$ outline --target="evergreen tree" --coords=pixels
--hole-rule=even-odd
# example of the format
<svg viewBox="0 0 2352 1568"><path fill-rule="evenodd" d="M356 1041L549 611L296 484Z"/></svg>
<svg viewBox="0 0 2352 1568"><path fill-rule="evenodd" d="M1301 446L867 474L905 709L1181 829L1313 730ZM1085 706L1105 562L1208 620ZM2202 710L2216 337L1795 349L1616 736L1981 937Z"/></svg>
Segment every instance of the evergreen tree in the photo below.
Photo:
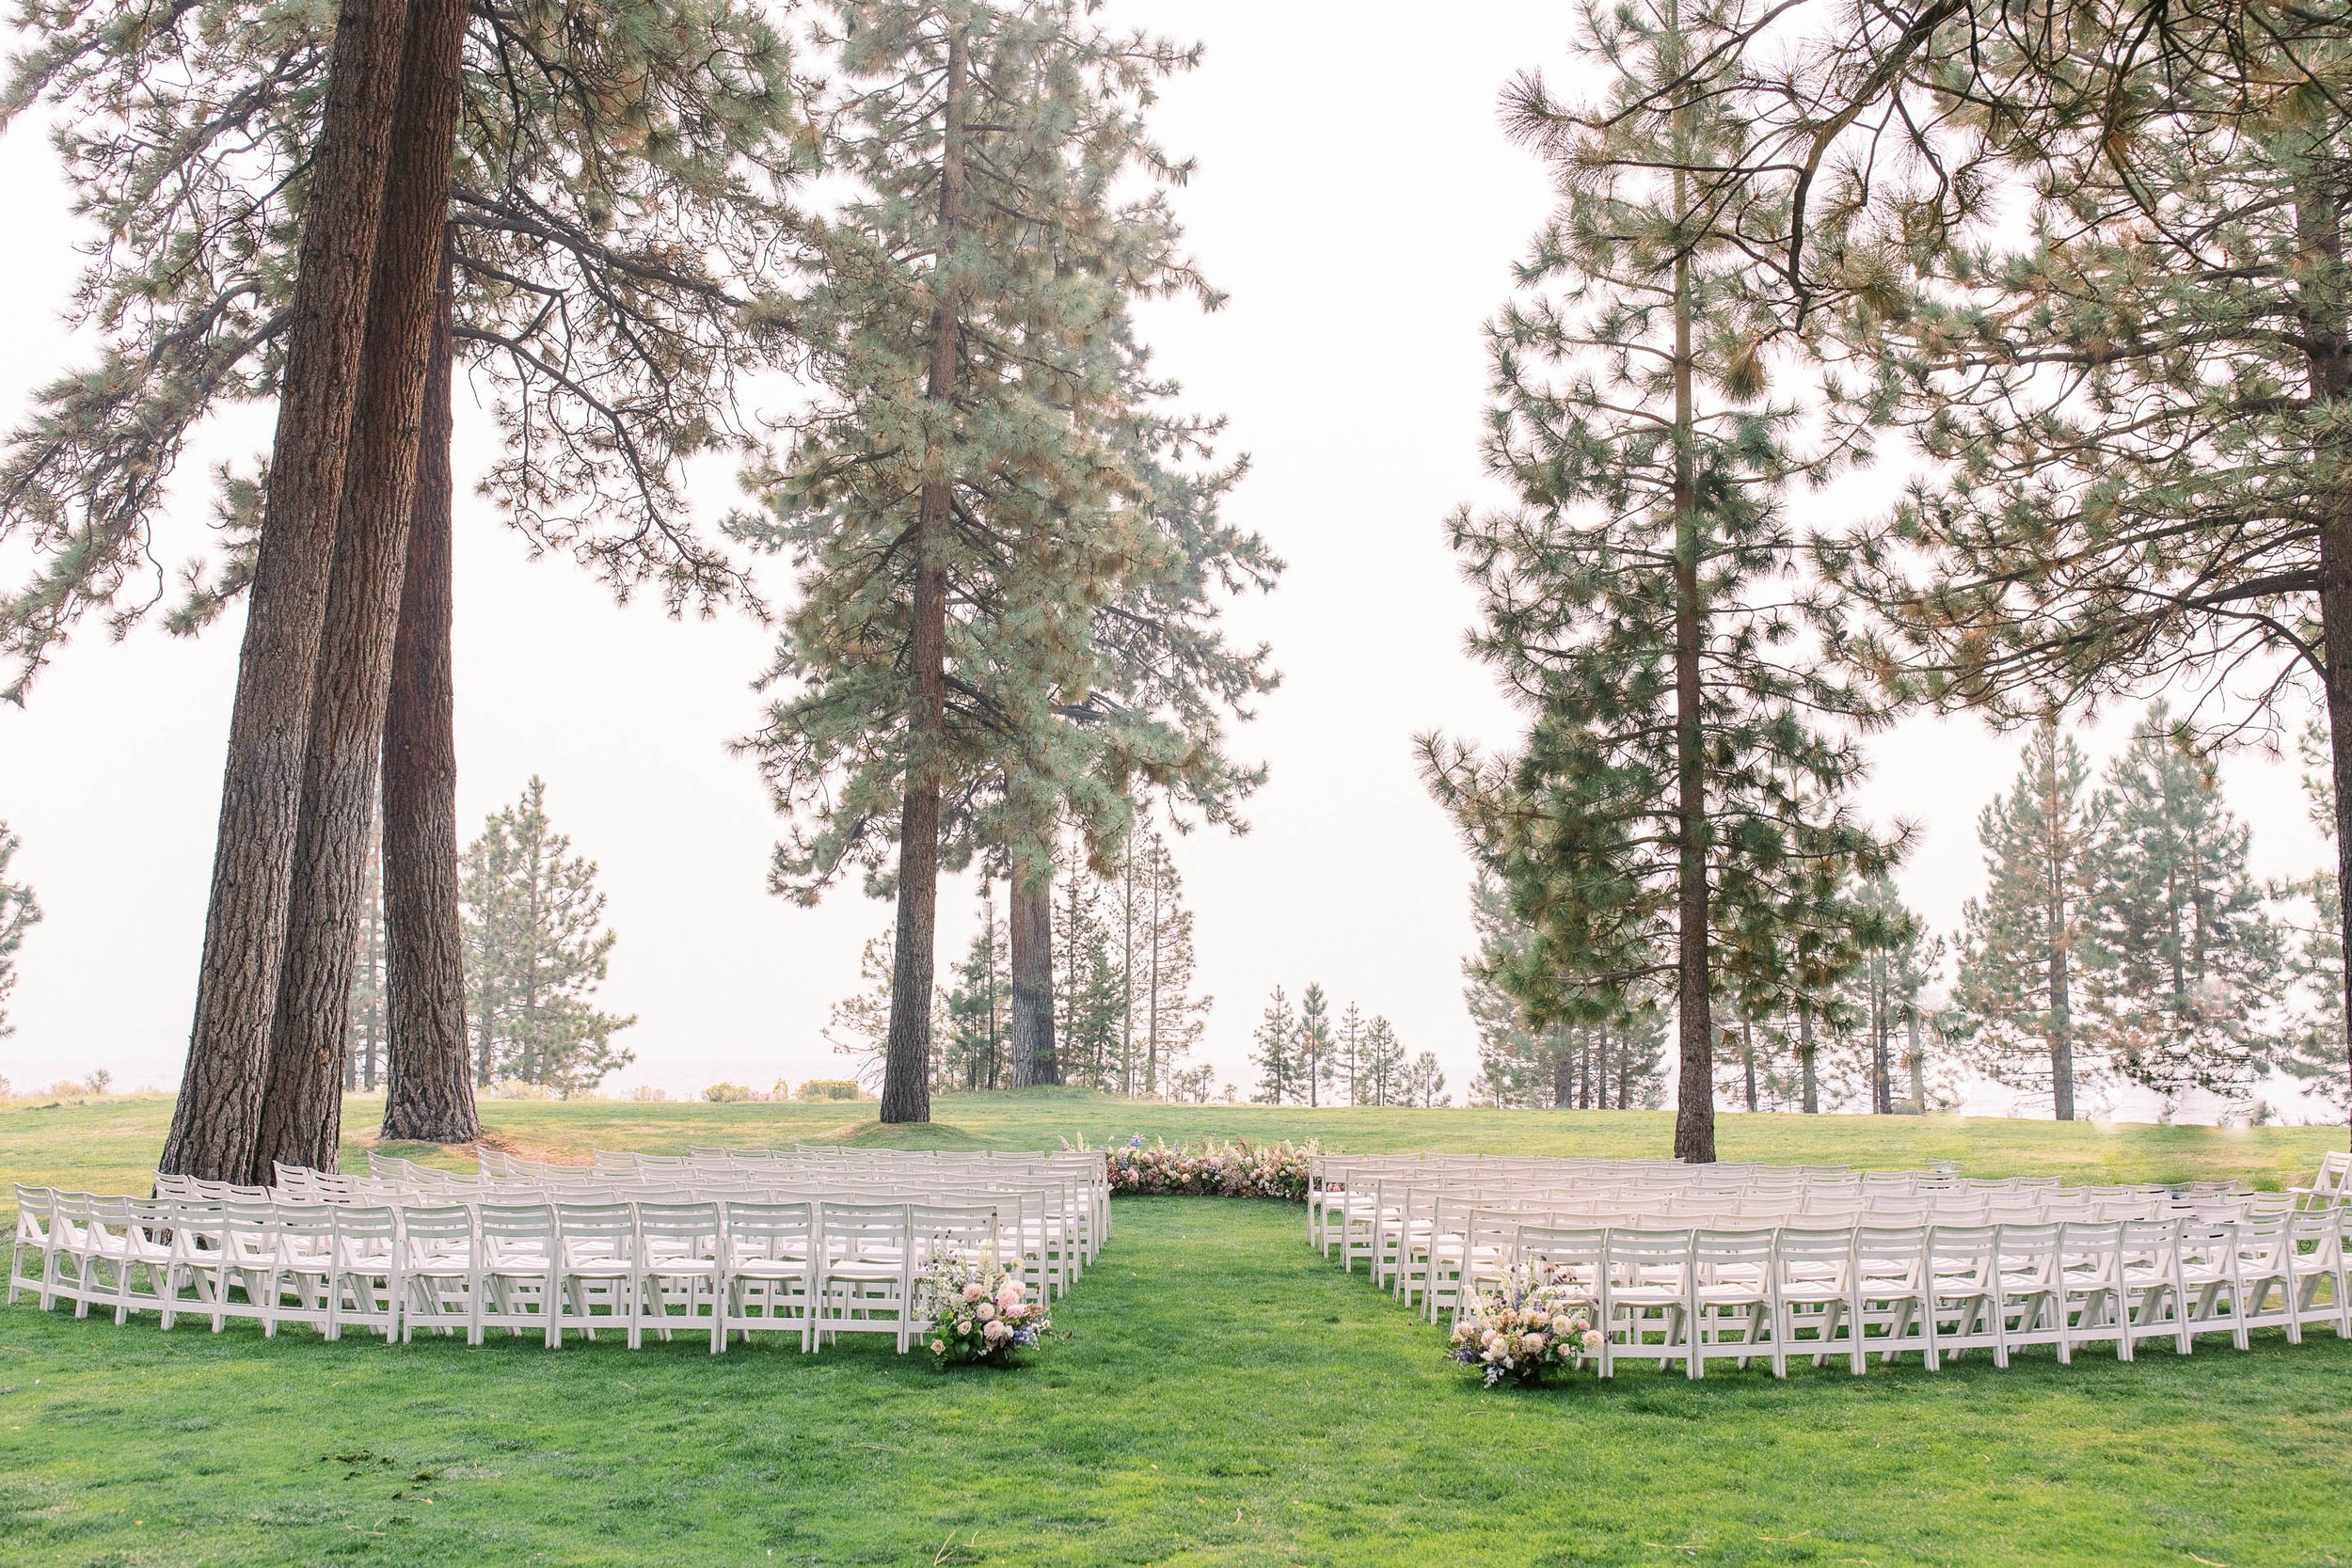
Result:
<svg viewBox="0 0 2352 1568"><path fill-rule="evenodd" d="M554 832L545 811L545 784L534 776L516 803L493 815L461 858L461 871L477 1082L485 1085L509 1079L547 1085L567 1095L584 1092L635 1058L612 1039L637 1020L606 1013L594 1006L595 990L605 979L616 934L602 927L606 897L596 887L596 863L572 855L568 837Z"/></svg>
<svg viewBox="0 0 2352 1568"><path fill-rule="evenodd" d="M134 620L166 596L135 590L152 560L151 524L190 430L219 404L277 395L280 426L271 460L259 478L224 474L225 556L191 569L174 629L192 629L250 590L216 864L187 1073L164 1157L167 1167L233 1180L265 1178L274 1162L333 1159L341 1097L330 1069L345 1031L368 800L388 705L405 555L448 420L417 418L462 336L505 388L511 451L495 488L515 500L517 521L631 582L677 564L675 461L714 443L707 374L727 379L750 325L772 340L774 316L746 309L691 257L773 255L772 224L735 221L759 203L737 166L761 145L791 147L778 38L762 18L531 4L481 9L436 0L412 6L258 7L239 0L154 8L136 4L25 6L39 44L12 63L5 113L45 101L59 109L60 149L83 210L102 224L76 308L101 341L100 364L41 389L35 416L12 436L0 478L0 531L27 538L39 566L24 587L0 597L0 644L19 658L20 693L50 651L92 609ZM433 999L454 1003L453 810L445 734L435 765L387 780L434 790L453 829L431 843L434 897L397 903L389 928L395 975L429 972ZM458 1136L473 1126L463 1083L387 1101L386 1131ZM457 1072L463 1039L415 1037L427 1020L457 1029L454 1006L407 1008L411 1069L430 1058ZM736 585L725 556L704 547L667 585ZM447 306L450 254L458 251L469 289L465 327L453 332ZM591 501L570 519L550 518L564 499Z"/></svg>
<svg viewBox="0 0 2352 1568"><path fill-rule="evenodd" d="M1998 1083L2050 1094L2057 1119L2074 1119L2078 1086L2096 1075L2096 1065L2078 1056L2075 988L2082 921L2090 888L2090 860L2096 831L2091 803L2084 798L2089 767L2073 737L2046 719L2027 739L2022 770L2010 795L1988 804L1979 818L1978 834L1985 854L1988 888L1964 906L1959 942L1954 1031L1970 1049L1971 1063Z"/></svg>
<svg viewBox="0 0 2352 1568"><path fill-rule="evenodd" d="M1024 969L1055 823L1074 816L1100 856L1115 852L1130 805L1119 770L1103 768L1106 732L1136 735L1136 774L1167 784L1218 771L1222 757L1128 694L1096 636L1099 612L1134 604L1140 583L1169 569L1136 453L1159 443L1127 311L1139 295L1205 291L1177 249L1179 235L1161 194L1130 195L1130 176L1182 175L1149 140L1140 118L1158 78L1190 66L1195 54L1154 40L1104 34L1073 0L835 0L841 88L830 115L829 157L854 188L809 234L818 276L792 310L820 391L777 466L755 476L774 520L741 531L792 556L802 589L770 678L778 694L754 748L792 832L775 861L778 889L810 899L851 865L898 898L894 1056L881 1112L887 1122L928 1118L924 1084L937 874L986 844L1003 850L1014 881L1015 990L1038 990ZM1115 721L1078 727L1063 715L1103 691Z"/></svg>
<svg viewBox="0 0 2352 1568"><path fill-rule="evenodd" d="M1444 1094L1445 1079L1435 1053L1425 1051L1419 1053L1405 1070L1400 1094L1400 1102L1422 1108L1431 1108L1450 1101L1450 1097Z"/></svg>
<svg viewBox="0 0 2352 1568"><path fill-rule="evenodd" d="M1389 1021L1376 1015L1366 1027L1363 1065L1357 1104L1385 1105L1404 1103L1407 1068L1404 1048Z"/></svg>
<svg viewBox="0 0 2352 1568"><path fill-rule="evenodd" d="M1063 895L1056 911L1056 1039L1062 1083L1116 1093L1121 1083L1120 1031L1124 1014L1124 983L1103 881L1082 870L1064 879Z"/></svg>
<svg viewBox="0 0 2352 1568"><path fill-rule="evenodd" d="M2147 714L2109 769L2097 812L2099 832L2089 858L2082 953L2089 1006L2085 1033L2120 1074L2169 1097L2194 1086L2234 1095L2247 1091L2266 1066L2266 1043L2255 1032L2276 991L2283 958L2280 938L2246 864L2250 833L2223 804L2216 770L2161 703Z"/></svg>
<svg viewBox="0 0 2352 1568"><path fill-rule="evenodd" d="M2334 864L2316 865L2308 878L2290 880L2277 891L2280 898L2301 904L2307 915L2294 920L2287 932L2294 940L2284 955L2288 972L2299 982L2300 992L2280 1065L2307 1089L2332 1105L2340 1117L2352 1116L2352 1079L2341 1043L2344 1037L2344 971L2341 885ZM2332 765L2326 731L2314 721L2297 737L2310 818L2327 839L2338 832Z"/></svg>
<svg viewBox="0 0 2352 1568"><path fill-rule="evenodd" d="M1009 995L1006 981L1007 932L997 916L992 879L981 884L981 921L942 1002L945 1037L942 1086L972 1090L993 1090L1006 1086L1004 1077Z"/></svg>
<svg viewBox="0 0 2352 1568"><path fill-rule="evenodd" d="M1297 1021L1284 990L1277 985L1253 1035L1254 1049L1251 1059L1260 1075L1258 1087L1251 1097L1254 1102L1278 1105L1293 1102L1302 1097L1303 1087L1297 1042Z"/></svg>
<svg viewBox="0 0 2352 1568"><path fill-rule="evenodd" d="M1860 1031L1867 1107L1874 1114L1893 1114L1899 1101L1917 1098L1906 1085L1927 1015L1926 994L1941 969L1946 946L1902 901L1891 879L1881 877L1863 884L1854 900L1873 924L1861 943L1861 961L1847 981L1846 1001Z"/></svg>
<svg viewBox="0 0 2352 1568"><path fill-rule="evenodd" d="M1897 417L1930 467L1894 514L1826 552L1825 566L1873 615L1874 631L1851 652L1912 693L2020 721L2090 695L2193 690L2204 741L2224 741L2274 720L2299 689L2321 698L2340 812L2352 802L2352 261L2351 105L2337 87L2352 57L2342 10L2226 7L2183 26L2174 12L2115 0L2046 25L1972 28L1976 7L1854 69L1944 122L1910 125L1920 148L1978 150L1959 172L1940 156L1910 188L1910 211L1867 203L1883 245L1836 264L1877 279L1848 330L1903 392ZM2020 207L1989 222L1989 192L2015 190ZM2352 841L2338 824L2339 880Z"/></svg>
<svg viewBox="0 0 2352 1568"><path fill-rule="evenodd" d="M1140 865L1143 934L1133 957L1127 992L1140 996L1142 1057L1140 1085L1145 1095L1156 1094L1204 1034L1214 997L1192 994L1196 965L1193 913L1183 901L1183 881L1163 838L1153 831L1142 840Z"/></svg>
<svg viewBox="0 0 2352 1568"><path fill-rule="evenodd" d="M1356 1002L1349 1001L1335 1026L1335 1102L1351 1105L1364 1103L1359 1090L1364 1066L1367 1024Z"/></svg>
<svg viewBox="0 0 2352 1568"><path fill-rule="evenodd" d="M1740 40L1752 17L1743 0L1584 7L1580 49L1606 73L1607 92L1584 110L1557 103L1538 78L1523 79L1505 108L1514 131L1544 150L1563 198L1519 274L1524 291L1489 332L1493 387L1486 462L1517 494L1518 506L1494 515L1456 515L1452 539L1483 602L1471 646L1533 716L1520 751L1490 760L1431 737L1423 742L1426 777L1534 931L1529 963L1553 994L1518 991L1534 1017L1620 1013L1647 987L1673 976L1682 1079L1675 1151L1688 1161L1711 1161L1717 954L1761 988L1793 933L1836 923L1836 895L1847 875L1884 865L1889 848L1849 818L1843 801L1864 768L1851 731L1870 718L1864 703L1798 645L1803 627L1787 579L1798 564L1799 540L1780 503L1790 480L1825 473L1839 452L1797 451L1797 400L1767 396L1773 317L1757 291L1756 245L1784 227L1788 202L1765 181L1701 195L1691 170L1737 164L1748 138Z"/></svg>
<svg viewBox="0 0 2352 1568"><path fill-rule="evenodd" d="M0 821L0 1038L13 1032L6 1006L19 976L18 955L31 927L40 920L42 914L30 887L8 879L8 865L21 846L21 839L4 821Z"/></svg>
<svg viewBox="0 0 2352 1568"><path fill-rule="evenodd" d="M1312 1107L1323 1103L1324 1092L1334 1081L1334 1052L1328 999L1320 983L1311 982L1302 994L1294 1038L1295 1047L1296 1066L1307 1104Z"/></svg>
<svg viewBox="0 0 2352 1568"><path fill-rule="evenodd" d="M373 816L360 899L360 919L355 952L343 1070L343 1089L373 1091L383 1066L389 1033L386 1004L384 890L383 885L382 823L380 810Z"/></svg>

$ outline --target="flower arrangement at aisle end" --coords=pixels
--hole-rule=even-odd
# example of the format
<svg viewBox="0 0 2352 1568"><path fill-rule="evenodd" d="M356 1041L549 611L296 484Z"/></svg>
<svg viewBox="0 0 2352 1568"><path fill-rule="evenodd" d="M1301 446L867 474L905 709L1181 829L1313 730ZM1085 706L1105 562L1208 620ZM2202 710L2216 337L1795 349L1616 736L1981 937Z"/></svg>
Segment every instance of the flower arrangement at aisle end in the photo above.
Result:
<svg viewBox="0 0 2352 1568"><path fill-rule="evenodd" d="M1113 1194L1135 1196L1186 1196L1267 1198L1297 1202L1306 1200L1311 1156L1316 1152L1315 1144L1228 1142L1171 1146L1160 1139L1147 1146L1139 1134L1125 1145L1108 1149L1108 1177Z"/></svg>
<svg viewBox="0 0 2352 1568"><path fill-rule="evenodd" d="M1022 1278L999 1265L992 1253L971 1259L949 1250L934 1254L916 1284L914 1309L917 1319L929 1324L928 1347L940 1365L1010 1362L1018 1351L1037 1344L1052 1324L1043 1302L1030 1300Z"/></svg>
<svg viewBox="0 0 2352 1568"><path fill-rule="evenodd" d="M1565 1278L1549 1272L1514 1267L1502 1284L1477 1291L1453 1332L1449 1359L1481 1371L1486 1388L1510 1381L1524 1386L1535 1384L1553 1369L1576 1370L1602 1347L1592 1302Z"/></svg>

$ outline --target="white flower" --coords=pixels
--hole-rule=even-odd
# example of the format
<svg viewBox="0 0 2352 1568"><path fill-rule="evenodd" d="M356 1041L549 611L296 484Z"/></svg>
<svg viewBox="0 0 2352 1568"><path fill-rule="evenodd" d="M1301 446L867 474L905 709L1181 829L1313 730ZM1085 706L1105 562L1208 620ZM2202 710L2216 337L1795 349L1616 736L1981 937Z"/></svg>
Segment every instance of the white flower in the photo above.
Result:
<svg viewBox="0 0 2352 1568"><path fill-rule="evenodd" d="M1604 1342L1602 1334L1597 1329L1588 1329L1584 1334L1582 1339L1583 1347L1587 1353L1597 1353L1600 1351Z"/></svg>

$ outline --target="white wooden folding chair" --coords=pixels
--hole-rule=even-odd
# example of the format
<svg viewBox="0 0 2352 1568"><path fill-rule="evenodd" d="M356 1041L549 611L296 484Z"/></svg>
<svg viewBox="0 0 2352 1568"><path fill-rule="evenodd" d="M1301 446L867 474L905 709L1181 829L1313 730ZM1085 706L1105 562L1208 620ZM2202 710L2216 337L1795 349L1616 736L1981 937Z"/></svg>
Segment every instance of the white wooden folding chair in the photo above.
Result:
<svg viewBox="0 0 2352 1568"><path fill-rule="evenodd" d="M7 1303L13 1305L22 1285L34 1289L44 1310L49 1305L50 1255L54 1243L50 1226L56 1194L52 1188L30 1186L21 1182L14 1184L16 1212L8 1279L6 1291ZM28 1256L33 1259L33 1274L26 1275L24 1266Z"/></svg>
<svg viewBox="0 0 2352 1568"><path fill-rule="evenodd" d="M2348 1254L2345 1240L2345 1211L2339 1207L2305 1212L2295 1216L2291 1226L2292 1262L2298 1316L2305 1321L2332 1321L2338 1338L2352 1338L2352 1254Z"/></svg>
<svg viewBox="0 0 2352 1568"><path fill-rule="evenodd" d="M412 1204L400 1209L400 1281L402 1288L399 1330L403 1342L410 1342L421 1323L435 1334L461 1333L475 1343L476 1300L482 1288L475 1237L475 1210L461 1204Z"/></svg>
<svg viewBox="0 0 2352 1568"><path fill-rule="evenodd" d="M902 1354L910 1343L912 1261L909 1205L826 1198L818 1202L817 1223L816 1335L819 1345L844 1333L890 1333Z"/></svg>
<svg viewBox="0 0 2352 1568"><path fill-rule="evenodd" d="M1867 1336L1873 1326L1879 1332L1867 1344L1880 1353L1883 1365L1890 1365L1906 1352L1918 1351L1925 1369L1933 1372L1940 1367L1928 1228L1919 1224L1863 1225L1855 1230L1856 1287L1862 1317L1855 1329L1858 1336Z"/></svg>
<svg viewBox="0 0 2352 1568"><path fill-rule="evenodd" d="M477 1209L475 1237L476 1259L469 1300L469 1343L481 1344L487 1329L503 1328L513 1334L538 1333L549 1348L559 1345L557 1273L561 1263L553 1208L545 1202L485 1202Z"/></svg>
<svg viewBox="0 0 2352 1568"><path fill-rule="evenodd" d="M1688 1351L1685 1369L1692 1379L1702 1378L1708 1358L1736 1358L1743 1370L1760 1352L1770 1356L1774 1377L1786 1377L1786 1351L1772 1331L1780 1316L1774 1257L1774 1230L1769 1227L1720 1228L1704 1226L1692 1232L1684 1307Z"/></svg>
<svg viewBox="0 0 2352 1568"><path fill-rule="evenodd" d="M556 1293L548 1320L549 1346L559 1346L566 1327L593 1341L599 1327L624 1329L629 1349L639 1348L643 1325L634 1301L638 1273L635 1214L629 1202L558 1202L554 1205L557 1231Z"/></svg>
<svg viewBox="0 0 2352 1568"><path fill-rule="evenodd" d="M1937 1224L1929 1229L1931 1304L1939 1358L1958 1359L1974 1348L1991 1349L1996 1367L2007 1367L2006 1318L2002 1310L1997 1231L1994 1226L1979 1224Z"/></svg>
<svg viewBox="0 0 2352 1568"><path fill-rule="evenodd" d="M1688 1310L1692 1232L1684 1228L1611 1227L1607 1233L1601 1326L1609 1344L1603 1364L1612 1370L1618 1359L1655 1359L1661 1367L1679 1359L1688 1370L1693 1361Z"/></svg>
<svg viewBox="0 0 2352 1568"><path fill-rule="evenodd" d="M398 1212L387 1206L342 1203L332 1206L331 1248L326 1265L325 1338L339 1340L345 1323L381 1335L389 1344L398 1338L401 1310L405 1293Z"/></svg>
<svg viewBox="0 0 2352 1568"><path fill-rule="evenodd" d="M719 1207L713 1200L637 1202L637 1273L633 1287L640 1332L649 1324L666 1343L680 1325L697 1333L707 1327L712 1354L724 1350L724 1312L721 1299L722 1227Z"/></svg>
<svg viewBox="0 0 2352 1568"><path fill-rule="evenodd" d="M1853 1226L1782 1226L1776 1237L1774 1252L1776 1319L1772 1332L1780 1354L1811 1353L1818 1368L1842 1345L1853 1374L1862 1375L1866 1369L1864 1317L1856 1259L1856 1229Z"/></svg>

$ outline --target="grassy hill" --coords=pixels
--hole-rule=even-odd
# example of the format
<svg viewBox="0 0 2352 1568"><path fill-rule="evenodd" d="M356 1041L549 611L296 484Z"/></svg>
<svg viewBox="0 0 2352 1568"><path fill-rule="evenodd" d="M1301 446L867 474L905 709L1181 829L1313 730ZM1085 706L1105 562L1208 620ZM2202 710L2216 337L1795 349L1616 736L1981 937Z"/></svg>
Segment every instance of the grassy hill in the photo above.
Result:
<svg viewBox="0 0 2352 1568"><path fill-rule="evenodd" d="M615 1101L485 1101L485 1134L494 1145L535 1157L584 1164L592 1148L680 1151L691 1145L779 1145L806 1140L927 1148L1041 1148L1150 1138L1313 1139L1328 1149L1367 1153L1406 1150L1662 1157L1671 1152L1672 1113L1289 1107L1148 1104L1081 1090L940 1097L931 1124L882 1128L871 1102L722 1104ZM2309 1173L2322 1151L2344 1146L2341 1128L2234 1128L2050 1122L1943 1116L1917 1117L1724 1114L1719 1125L1723 1159L1898 1169L1950 1160L1967 1174L2057 1174L2086 1182L2234 1178L2272 1188ZM170 1100L155 1096L0 1110L0 1180L144 1192L169 1119ZM344 1168L362 1170L382 1101L354 1097L346 1102ZM429 1146L393 1145L394 1152L453 1164L468 1162Z"/></svg>
<svg viewBox="0 0 2352 1568"><path fill-rule="evenodd" d="M1443 1361L1439 1332L1308 1249L1295 1206L1200 1199L1121 1200L1109 1249L1055 1313L1059 1336L1020 1370L948 1376L869 1344L805 1357L788 1347L585 1346L322 1343L310 1332L131 1326L0 1308L0 1561L15 1564L513 1564L1101 1565L2149 1565L2310 1568L2350 1563L2352 1347L2323 1333L2298 1348L2266 1334L2244 1355L2211 1338L2186 1360L2151 1347L2131 1366L2096 1353L2063 1370L2040 1350L2001 1372L1978 1356L1933 1376L1913 1367L1768 1374L1714 1367L1701 1385L1652 1372L1489 1396ZM1668 1120L1658 1115L1153 1108L1051 1092L946 1100L932 1127L882 1133L866 1107L491 1104L491 1137L545 1155L815 1138L1031 1148L1130 1135L1316 1137L1330 1146L1659 1153ZM1986 1121L1728 1117L1725 1156L1885 1165L1948 1157L1971 1171L2058 1171L2093 1180L2237 1175L2277 1183L2339 1140L2329 1130L2112 1129ZM135 1189L159 1148L168 1104L138 1100L0 1112L0 1175Z"/></svg>

